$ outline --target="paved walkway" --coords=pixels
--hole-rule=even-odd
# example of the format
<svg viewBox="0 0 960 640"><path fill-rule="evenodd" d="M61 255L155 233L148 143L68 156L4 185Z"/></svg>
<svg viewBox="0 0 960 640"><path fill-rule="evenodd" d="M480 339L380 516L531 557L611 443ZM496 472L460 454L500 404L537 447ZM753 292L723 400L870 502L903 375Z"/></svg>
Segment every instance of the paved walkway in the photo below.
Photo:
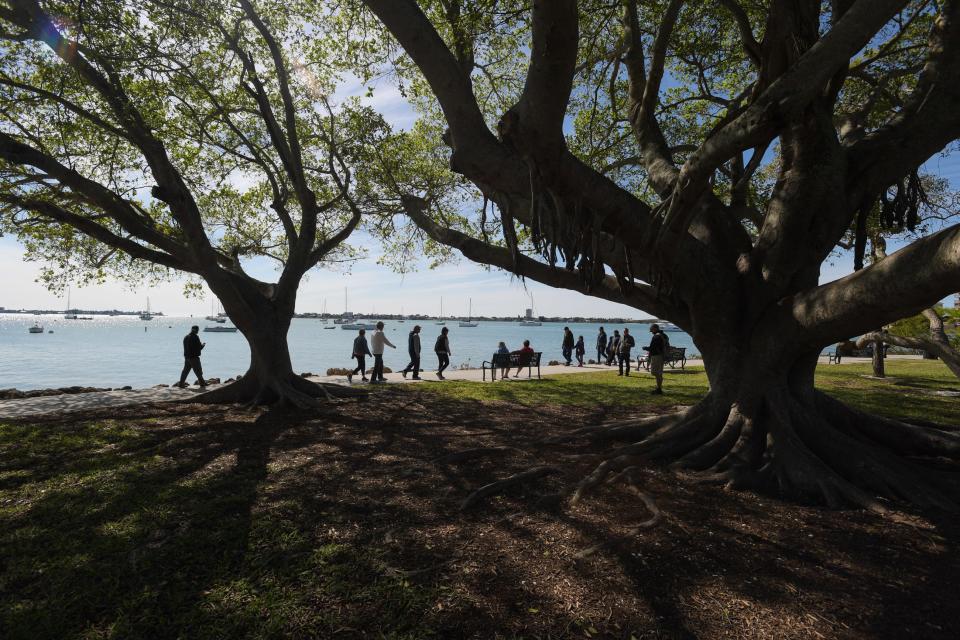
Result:
<svg viewBox="0 0 960 640"><path fill-rule="evenodd" d="M82 393L7 400L0 400L0 420L53 414L68 413L100 408L129 406L143 404L182 401L200 393L200 389L194 386L186 389L166 387L130 390ZM541 366L542 375L560 375L578 373L597 373L616 369L599 365L586 365L582 368L561 366ZM419 382L403 378L397 373L388 374L388 384L441 384L431 369L422 373L423 380ZM449 370L445 372L445 379L480 382L482 378L481 369ZM313 376L309 380L347 385L345 376ZM842 363L869 362L867 358L846 358ZM511 378L506 384L527 381L525 372L519 379ZM690 359L687 366L701 366L703 361ZM827 358L822 356L820 364L826 364ZM364 385L355 378L354 386ZM215 389L219 385L212 385L207 389Z"/></svg>

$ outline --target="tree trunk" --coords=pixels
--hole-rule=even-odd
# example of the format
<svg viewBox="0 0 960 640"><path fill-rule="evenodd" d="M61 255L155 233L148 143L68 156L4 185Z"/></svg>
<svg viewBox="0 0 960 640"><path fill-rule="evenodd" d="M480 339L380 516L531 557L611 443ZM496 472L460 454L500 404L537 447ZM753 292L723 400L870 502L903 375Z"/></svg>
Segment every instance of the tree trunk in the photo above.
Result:
<svg viewBox="0 0 960 640"><path fill-rule="evenodd" d="M884 343L882 340L877 340L873 342L872 364L873 370L873 375L878 378L885 378L885 372Z"/></svg>
<svg viewBox="0 0 960 640"><path fill-rule="evenodd" d="M871 416L849 407L813 388L817 353L795 356L755 345L736 349L702 349L711 389L700 403L679 413L584 430L575 434L595 440L633 440L594 470L576 489L574 502L613 473L629 468L642 460L661 460L695 479L736 488L747 488L840 506L849 504L884 512L886 500L901 500L928 507L955 508L957 496L941 485L937 472L925 467L922 458L942 456L960 457L960 434Z"/></svg>
<svg viewBox="0 0 960 640"><path fill-rule="evenodd" d="M299 408L319 405L323 400L363 396L364 392L333 384L319 384L307 381L293 371L287 339L288 332L294 312L294 300L269 300L258 293L241 297L233 290L217 292L227 314L247 340L250 347L251 358L248 370L236 381L221 388L198 396L195 401L206 403L246 403L252 405L270 404L289 405Z"/></svg>

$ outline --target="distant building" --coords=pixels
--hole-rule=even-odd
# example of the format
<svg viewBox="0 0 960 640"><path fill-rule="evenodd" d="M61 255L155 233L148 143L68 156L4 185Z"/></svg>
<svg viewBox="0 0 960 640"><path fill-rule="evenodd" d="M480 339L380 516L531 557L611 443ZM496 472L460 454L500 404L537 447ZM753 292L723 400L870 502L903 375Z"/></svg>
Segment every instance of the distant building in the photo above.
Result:
<svg viewBox="0 0 960 640"><path fill-rule="evenodd" d="M525 318L529 320L533 318L533 309L528 307L525 311Z"/></svg>

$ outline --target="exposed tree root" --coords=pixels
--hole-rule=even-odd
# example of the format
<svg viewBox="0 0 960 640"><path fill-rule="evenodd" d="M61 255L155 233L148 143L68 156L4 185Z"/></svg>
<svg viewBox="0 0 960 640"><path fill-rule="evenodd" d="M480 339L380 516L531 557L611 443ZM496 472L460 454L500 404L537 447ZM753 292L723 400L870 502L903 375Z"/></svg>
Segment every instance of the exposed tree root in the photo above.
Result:
<svg viewBox="0 0 960 640"><path fill-rule="evenodd" d="M630 440L645 437L664 427L676 424L682 421L688 410L639 419L626 419L603 424L585 427L570 432L561 436L545 439L544 443L556 444L563 443L583 438L594 441Z"/></svg>
<svg viewBox="0 0 960 640"><path fill-rule="evenodd" d="M560 473L556 467L541 466L519 473L513 475L506 478L483 486L471 493L460 505L460 510L465 511L478 503L488 497L502 492L510 487L522 484L548 475Z"/></svg>
<svg viewBox="0 0 960 640"><path fill-rule="evenodd" d="M884 513L890 501L900 501L924 507L952 510L958 508L956 498L942 480L947 476L907 456L939 456L960 457L960 433L943 429L923 427L871 416L850 408L818 392L806 402L783 387L767 391L746 408L736 403L724 403L710 396L696 406L669 419L619 422L612 427L580 431L587 435L612 431L648 433L636 442L617 450L614 456L602 462L576 486L570 501L574 505L588 492L615 473L623 472L642 461L669 460L671 467L690 479L737 489L753 489L825 503L831 507L854 506ZM651 424L660 427L650 433Z"/></svg>
<svg viewBox="0 0 960 640"><path fill-rule="evenodd" d="M285 376L271 377L262 381L258 376L249 374L230 384L198 395L187 402L209 404L243 404L251 408L264 405L273 405L279 407L291 407L301 409L324 406L329 403L345 398L362 398L367 396L365 391L328 383L314 383L292 373Z"/></svg>
<svg viewBox="0 0 960 640"><path fill-rule="evenodd" d="M636 467L628 467L606 481L609 485L622 480L626 483L629 489L640 499L651 514L649 518L634 525L626 535L612 538L583 550L575 555L574 559L583 559L605 547L615 545L628 540L642 531L653 527L662 519L662 513L651 496L640 489L636 477L640 470Z"/></svg>

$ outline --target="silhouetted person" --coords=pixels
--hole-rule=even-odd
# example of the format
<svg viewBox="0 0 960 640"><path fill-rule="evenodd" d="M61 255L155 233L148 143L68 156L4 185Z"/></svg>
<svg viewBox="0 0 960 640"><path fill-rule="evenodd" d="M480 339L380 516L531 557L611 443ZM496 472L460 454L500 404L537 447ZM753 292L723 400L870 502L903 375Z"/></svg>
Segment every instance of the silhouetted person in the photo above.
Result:
<svg viewBox="0 0 960 640"><path fill-rule="evenodd" d="M438 370L436 374L439 379L444 379L443 372L449 365L450 361L449 357L452 353L450 349L448 334L450 330L445 326L441 332L436 341L434 349L438 359Z"/></svg>
<svg viewBox="0 0 960 640"><path fill-rule="evenodd" d="M500 367L501 379L508 377L510 368L510 362L508 356L510 355L510 351L504 342L500 341L498 344L497 355L501 356L500 361Z"/></svg>
<svg viewBox="0 0 960 640"><path fill-rule="evenodd" d="M564 327L564 334L562 344L562 351L566 366L571 365L573 351L575 346L573 333L568 327Z"/></svg>
<svg viewBox="0 0 960 640"><path fill-rule="evenodd" d="M607 344L607 335L603 327L601 326L596 340L597 360L597 364L602 364L606 358Z"/></svg>
<svg viewBox="0 0 960 640"><path fill-rule="evenodd" d="M383 332L384 324L381 320L377 324L371 340L372 352L374 359L374 366L371 378L371 383L378 383L385 382L385 378L383 374L383 354L385 346L395 347L387 338Z"/></svg>
<svg viewBox="0 0 960 640"><path fill-rule="evenodd" d="M666 347L666 342L665 337L661 331L658 324L652 324L649 331L653 334L649 346L643 348L648 352L649 358L649 368L650 372L655 378L657 387L650 393L657 394L662 394L662 385L664 358Z"/></svg>
<svg viewBox="0 0 960 640"><path fill-rule="evenodd" d="M365 335L365 329L360 329L357 336L353 342L352 353L351 357L357 359L357 367L347 376L348 382L352 382L352 378L357 372L361 373L362 381L367 381L365 373L365 357L371 354Z"/></svg>
<svg viewBox="0 0 960 640"><path fill-rule="evenodd" d="M514 377L519 377L524 366L529 366L532 359L535 353L534 349L530 345L530 340L523 340L523 347L519 350L511 353L518 355L518 364L516 373ZM506 374L509 375L509 367Z"/></svg>
<svg viewBox="0 0 960 640"><path fill-rule="evenodd" d="M420 365L421 344L419 335L421 328L419 325L415 325L408 335L408 352L411 360L401 373L405 379L408 373L412 370L413 374L412 379L417 380L421 379L419 375Z"/></svg>
<svg viewBox="0 0 960 640"><path fill-rule="evenodd" d="M606 364L610 367L617 355L618 349L619 351L620 337L619 330L614 330L613 334L609 339L607 350Z"/></svg>
<svg viewBox="0 0 960 640"><path fill-rule="evenodd" d="M575 346L575 353L579 368L584 366L584 360L585 348L583 335L579 337Z"/></svg>
<svg viewBox="0 0 960 640"><path fill-rule="evenodd" d="M620 341L617 357L618 357L618 375L630 376L631 354L631 350L635 345L634 339L630 334L628 328L624 328L623 334Z"/></svg>
<svg viewBox="0 0 960 640"><path fill-rule="evenodd" d="M198 335L199 331L199 326L192 326L190 332L183 340L183 347L185 363L177 386L182 388L187 386L186 379L191 369L192 369L197 377L197 381L200 387L208 386L203 377L200 356L205 343L201 343Z"/></svg>

